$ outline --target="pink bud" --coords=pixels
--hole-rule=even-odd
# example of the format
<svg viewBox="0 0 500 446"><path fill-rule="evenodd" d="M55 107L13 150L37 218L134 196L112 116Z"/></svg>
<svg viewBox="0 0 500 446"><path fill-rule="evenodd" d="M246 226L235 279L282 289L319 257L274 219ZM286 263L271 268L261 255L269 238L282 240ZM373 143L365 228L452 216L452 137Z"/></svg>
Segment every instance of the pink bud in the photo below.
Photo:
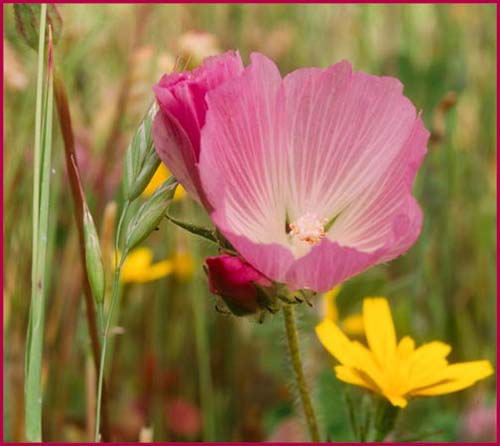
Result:
<svg viewBox="0 0 500 446"><path fill-rule="evenodd" d="M259 285L265 288L269 287L273 284L264 276L240 257L225 254L215 257L210 257L206 259L206 264L208 268L208 276L210 291L215 294L219 295L233 313L240 316L254 313L258 311L259 307L258 291L256 285Z"/></svg>

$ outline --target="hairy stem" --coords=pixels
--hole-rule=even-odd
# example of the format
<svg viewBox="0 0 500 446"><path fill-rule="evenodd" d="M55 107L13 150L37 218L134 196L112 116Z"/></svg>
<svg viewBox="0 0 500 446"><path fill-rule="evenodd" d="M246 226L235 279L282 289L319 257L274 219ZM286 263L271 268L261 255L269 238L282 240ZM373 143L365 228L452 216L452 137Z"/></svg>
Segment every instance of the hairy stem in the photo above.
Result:
<svg viewBox="0 0 500 446"><path fill-rule="evenodd" d="M290 356L301 400L311 439L314 442L320 442L320 437L316 417L312 404L307 384L305 378L300 354L297 328L295 318L295 314L293 305L283 305L283 311L284 321Z"/></svg>

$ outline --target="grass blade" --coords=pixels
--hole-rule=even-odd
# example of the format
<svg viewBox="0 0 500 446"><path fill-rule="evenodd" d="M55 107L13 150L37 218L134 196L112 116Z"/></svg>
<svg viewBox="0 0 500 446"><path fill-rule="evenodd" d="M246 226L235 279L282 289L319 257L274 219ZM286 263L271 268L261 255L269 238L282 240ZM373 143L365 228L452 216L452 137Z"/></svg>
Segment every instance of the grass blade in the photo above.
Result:
<svg viewBox="0 0 500 446"><path fill-rule="evenodd" d="M40 31L36 107L33 203L33 245L32 268L32 296L27 339L26 362L25 400L26 418L26 437L28 441L42 441L42 369L45 293L47 289L46 266L46 258L48 239L48 225L50 189L51 163L52 131L53 92L52 83L52 42L49 36L47 90L43 101L43 67L44 61L46 13L47 9L45 4L41 7Z"/></svg>

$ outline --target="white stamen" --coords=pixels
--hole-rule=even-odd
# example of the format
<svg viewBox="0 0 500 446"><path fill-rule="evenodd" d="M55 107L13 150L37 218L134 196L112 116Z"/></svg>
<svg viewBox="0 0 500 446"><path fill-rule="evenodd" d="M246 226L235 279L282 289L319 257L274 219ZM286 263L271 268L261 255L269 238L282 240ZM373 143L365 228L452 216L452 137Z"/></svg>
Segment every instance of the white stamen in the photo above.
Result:
<svg viewBox="0 0 500 446"><path fill-rule="evenodd" d="M326 219L319 218L317 215L307 212L294 222L289 225L290 229L290 234L296 239L302 242L304 242L312 246L318 244L325 235L324 226L326 222Z"/></svg>

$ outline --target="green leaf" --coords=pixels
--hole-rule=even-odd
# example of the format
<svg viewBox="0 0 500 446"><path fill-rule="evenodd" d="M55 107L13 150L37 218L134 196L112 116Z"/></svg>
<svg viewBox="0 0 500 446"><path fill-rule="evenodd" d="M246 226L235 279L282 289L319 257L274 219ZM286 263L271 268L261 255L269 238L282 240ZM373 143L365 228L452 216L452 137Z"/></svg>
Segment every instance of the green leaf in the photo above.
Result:
<svg viewBox="0 0 500 446"><path fill-rule="evenodd" d="M17 31L21 34L27 44L36 51L38 50L41 8L41 4L13 4ZM48 25L53 29L52 30L53 45L57 44L62 31L62 19L55 5L53 4L48 4L47 9L46 21L47 21L46 34L45 38L48 40Z"/></svg>
<svg viewBox="0 0 500 446"><path fill-rule="evenodd" d="M31 442L42 442L42 401L43 397L42 378L43 346L46 292L48 288L47 256L49 240L49 221L51 170L53 102L53 46L49 36L48 52L47 56L48 66L46 83L43 82L43 74L45 39L45 33L40 33L39 40L38 70L35 127L33 203L33 241L32 264L32 288L26 350L25 369L25 417L26 439ZM41 27L45 30L47 6L43 4L39 10Z"/></svg>
<svg viewBox="0 0 500 446"><path fill-rule="evenodd" d="M345 442L350 441L357 440L357 435L354 439L350 429L349 408L344 399L344 385L336 377L332 367L328 366L319 372L314 389L314 397L318 410L318 414L321 424L324 428L327 441Z"/></svg>
<svg viewBox="0 0 500 446"><path fill-rule="evenodd" d="M440 429L433 429L435 430L420 432L416 432L418 433L407 435L409 436L399 437L395 438L394 441L399 442L414 442L421 441L430 437L434 437L444 432ZM434 441L438 441L435 438Z"/></svg>
<svg viewBox="0 0 500 446"><path fill-rule="evenodd" d="M174 195L178 183L174 177L171 177L163 183L147 201L143 204L132 218L128 226L125 239L125 245L123 257L153 232L157 227L165 215Z"/></svg>

